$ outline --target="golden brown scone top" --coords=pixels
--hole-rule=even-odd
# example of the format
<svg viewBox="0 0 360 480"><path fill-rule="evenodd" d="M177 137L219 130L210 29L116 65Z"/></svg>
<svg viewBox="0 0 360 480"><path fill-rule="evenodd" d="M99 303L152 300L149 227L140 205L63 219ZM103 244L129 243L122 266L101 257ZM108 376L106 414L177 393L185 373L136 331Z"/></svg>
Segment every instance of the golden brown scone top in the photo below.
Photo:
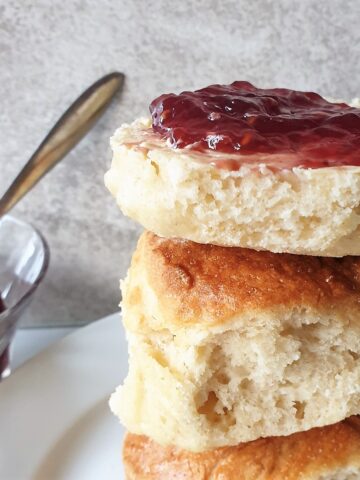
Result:
<svg viewBox="0 0 360 480"><path fill-rule="evenodd" d="M249 311L263 311L279 307L294 308L311 308L331 314L332 310L348 308L360 313L360 257L327 258L274 253L233 247L224 247L195 243L187 240L161 238L150 232L145 232L140 238L132 262L124 295L124 308L157 317L161 324L162 320L168 324L179 324L183 326L198 323L215 324L222 323L234 316ZM146 303L144 289L150 287L157 299L156 311L148 311L155 305Z"/></svg>
<svg viewBox="0 0 360 480"><path fill-rule="evenodd" d="M166 480L170 479L193 480L297 480L309 478L319 478L322 473L327 473L351 466L358 469L360 476L360 420L356 416L349 419L331 426L313 429L306 432L296 433L287 437L275 437L261 439L234 447L223 448L201 453L192 453L172 447L163 447L144 436L127 434L124 444L123 458L128 480Z"/></svg>

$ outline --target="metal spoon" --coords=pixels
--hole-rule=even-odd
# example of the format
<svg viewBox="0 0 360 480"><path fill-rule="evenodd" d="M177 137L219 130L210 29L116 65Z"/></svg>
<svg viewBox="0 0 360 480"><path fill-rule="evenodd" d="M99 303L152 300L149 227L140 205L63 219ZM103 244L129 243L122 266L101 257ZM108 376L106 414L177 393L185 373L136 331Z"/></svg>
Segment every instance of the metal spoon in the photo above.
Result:
<svg viewBox="0 0 360 480"><path fill-rule="evenodd" d="M118 72L113 72L103 77L92 85L68 108L48 134L0 200L0 217L6 213L51 169L78 143L105 111L116 93L123 87L124 75Z"/></svg>

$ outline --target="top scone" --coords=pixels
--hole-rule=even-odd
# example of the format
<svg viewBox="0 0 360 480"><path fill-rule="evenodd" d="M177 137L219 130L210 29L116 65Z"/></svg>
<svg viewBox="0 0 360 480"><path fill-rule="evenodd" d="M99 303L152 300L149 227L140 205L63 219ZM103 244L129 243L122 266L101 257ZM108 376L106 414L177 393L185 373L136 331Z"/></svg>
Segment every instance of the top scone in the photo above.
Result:
<svg viewBox="0 0 360 480"><path fill-rule="evenodd" d="M347 255L360 255L360 150L356 148L360 138L360 103L354 100L350 112L336 113L340 121L348 115L341 129L335 127L331 139L320 140L328 125L319 124L316 130L324 156L309 165L303 152L292 151L293 146L277 151L273 144L271 149L255 144L254 150L246 149L250 139L244 135L244 144L232 149L227 144L223 150L216 148L216 139L228 137L219 135L207 136L209 148L199 147L199 143L182 145L178 138L166 136L166 132L179 134L179 129L163 128L165 134L154 128L154 107L152 119L140 119L131 124L120 127L112 138L113 159L111 167L104 178L106 184L124 213L139 222L147 229L165 237L179 237L197 242L298 254L341 257ZM336 142L344 138L344 128L352 134L355 141L350 161L343 161ZM291 112L285 115L260 114L268 121L292 120ZM307 134L306 130L291 132L298 143ZM314 142L305 152L309 157L317 146ZM216 122L218 113L212 113L207 116ZM251 118L251 105L248 113L243 113L243 118ZM256 98L256 92L251 91L251 99ZM163 100L161 113L166 113ZM282 89L270 92L289 92ZM266 97L261 89L262 101Z"/></svg>

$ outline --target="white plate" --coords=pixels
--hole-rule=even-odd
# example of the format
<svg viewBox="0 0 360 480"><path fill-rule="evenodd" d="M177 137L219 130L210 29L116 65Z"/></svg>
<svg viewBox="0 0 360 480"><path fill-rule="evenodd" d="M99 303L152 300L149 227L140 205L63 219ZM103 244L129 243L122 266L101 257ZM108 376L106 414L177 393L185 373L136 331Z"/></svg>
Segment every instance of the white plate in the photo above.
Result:
<svg viewBox="0 0 360 480"><path fill-rule="evenodd" d="M65 338L27 363L0 385L0 480L125 480L121 464L121 449L123 430L116 418L110 412L108 406L109 395L125 376L127 369L127 347L119 316L116 314L81 329Z"/></svg>

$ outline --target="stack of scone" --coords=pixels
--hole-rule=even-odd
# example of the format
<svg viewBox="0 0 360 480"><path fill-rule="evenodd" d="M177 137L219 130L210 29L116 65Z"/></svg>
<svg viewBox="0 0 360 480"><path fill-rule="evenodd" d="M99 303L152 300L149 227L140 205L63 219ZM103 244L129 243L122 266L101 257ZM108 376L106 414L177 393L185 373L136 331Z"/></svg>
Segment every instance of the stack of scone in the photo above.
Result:
<svg viewBox="0 0 360 480"><path fill-rule="evenodd" d="M213 86L199 91L159 96L151 105L152 119L122 126L112 138L113 163L104 180L124 213L139 221L148 231L142 234L122 288L122 310L129 346L129 375L112 396L109 405L128 430L122 455L128 480L180 479L185 480L360 480L360 342L360 253L360 108L329 102L317 95L281 89L260 90L243 81L227 86Z"/></svg>

